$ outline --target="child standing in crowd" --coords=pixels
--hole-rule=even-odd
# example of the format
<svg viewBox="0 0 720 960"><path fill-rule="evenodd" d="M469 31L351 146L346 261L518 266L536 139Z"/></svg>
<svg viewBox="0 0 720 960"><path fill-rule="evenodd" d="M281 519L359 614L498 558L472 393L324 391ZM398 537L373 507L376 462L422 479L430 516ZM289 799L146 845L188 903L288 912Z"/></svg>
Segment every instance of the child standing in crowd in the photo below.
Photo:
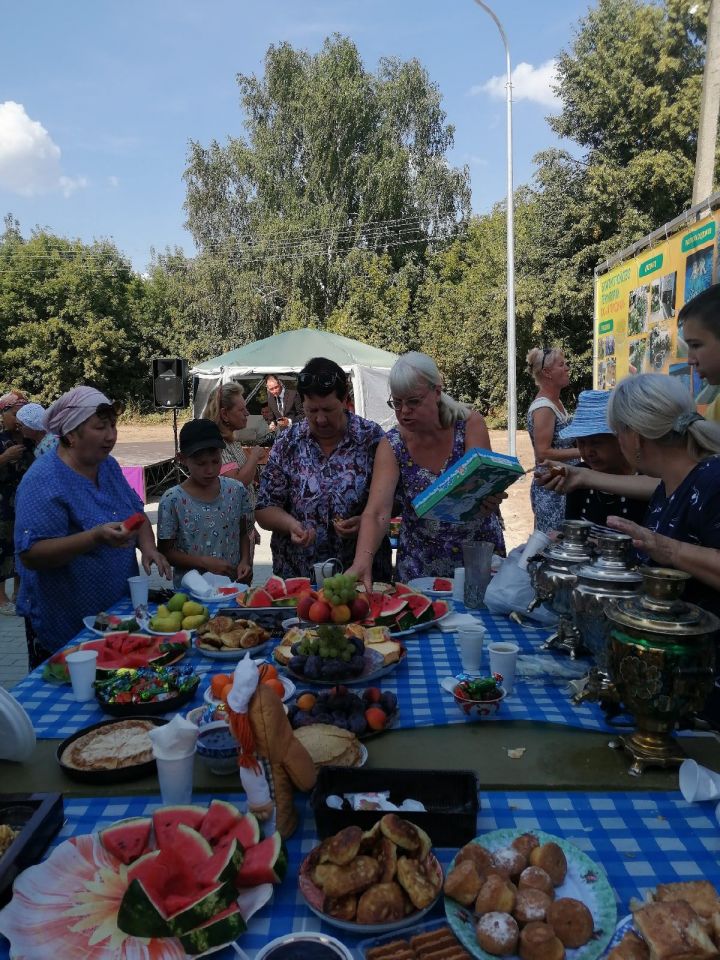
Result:
<svg viewBox="0 0 720 960"><path fill-rule="evenodd" d="M688 353L688 364L696 369L698 375L713 386L720 385L720 284L714 284L685 304L678 316L678 327L680 335L687 345ZM703 413L706 419L720 422L720 394L709 404Z"/></svg>
<svg viewBox="0 0 720 960"><path fill-rule="evenodd" d="M221 452L226 446L218 427L212 420L198 419L186 423L181 430L179 440L180 460L190 474L187 480L165 492L159 504L158 521L158 547L175 569L175 587L179 586L183 575L191 569L223 575L239 582L250 582L252 575L249 539L247 533L247 517L252 509L246 487L239 481L220 475L222 463Z"/></svg>

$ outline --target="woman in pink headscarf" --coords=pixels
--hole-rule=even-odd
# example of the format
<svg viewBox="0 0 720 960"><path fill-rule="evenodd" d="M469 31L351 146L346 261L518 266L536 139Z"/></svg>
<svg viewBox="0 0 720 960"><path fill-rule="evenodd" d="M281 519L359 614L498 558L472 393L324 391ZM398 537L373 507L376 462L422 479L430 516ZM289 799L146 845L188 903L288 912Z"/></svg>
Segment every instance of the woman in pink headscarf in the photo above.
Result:
<svg viewBox="0 0 720 960"><path fill-rule="evenodd" d="M127 578L137 574L136 546L140 552L143 566L148 573L153 562L165 576L171 573L165 558L158 552L150 522L144 522L135 532L127 530L122 522L144 509L142 501L127 483L117 462L110 455L117 438L116 420L123 407L93 388L80 385L62 396L46 411L45 428L61 438L56 448L38 459L24 477L18 490L16 504L15 548L24 572L17 607L26 618L30 669L71 640L83 627L83 618L109 608L128 593Z"/></svg>
<svg viewBox="0 0 720 960"><path fill-rule="evenodd" d="M15 616L15 605L6 594L5 583L9 578L14 577L14 597L18 594L19 580L15 568L14 545L15 496L20 480L33 461L32 448L34 444L26 444L16 418L17 411L28 402L26 397L18 391L10 391L0 397L0 415L2 419L2 430L0 430L0 615Z"/></svg>

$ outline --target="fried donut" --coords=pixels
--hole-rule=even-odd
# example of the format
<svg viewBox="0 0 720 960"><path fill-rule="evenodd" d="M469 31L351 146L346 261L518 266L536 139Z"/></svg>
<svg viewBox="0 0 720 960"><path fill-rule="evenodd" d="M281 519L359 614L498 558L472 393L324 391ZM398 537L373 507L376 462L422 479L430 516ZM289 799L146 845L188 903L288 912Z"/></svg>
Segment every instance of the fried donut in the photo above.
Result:
<svg viewBox="0 0 720 960"><path fill-rule="evenodd" d="M507 878L511 879L519 876L522 871L527 867L527 858L519 851L511 846L494 851L492 855L494 870Z"/></svg>
<svg viewBox="0 0 720 960"><path fill-rule="evenodd" d="M404 851L412 855L419 855L422 847L422 841L418 832L414 825L408 821L401 818L394 813L388 813L380 819L380 831Z"/></svg>
<svg viewBox="0 0 720 960"><path fill-rule="evenodd" d="M524 833L516 837L510 845L524 855L528 861L530 858L530 854L533 849L539 846L539 840L534 834L528 833Z"/></svg>
<svg viewBox="0 0 720 960"><path fill-rule="evenodd" d="M381 872L380 864L373 858L362 856L358 856L349 864L341 866L334 864L317 864L312 872L312 881L322 889L326 896L332 899L339 899L353 893L357 893L367 888L376 882Z"/></svg>
<svg viewBox="0 0 720 960"><path fill-rule="evenodd" d="M340 865L348 864L358 855L360 844L363 837L363 831L358 826L348 826L322 842L319 852L319 862L324 863L328 862Z"/></svg>
<svg viewBox="0 0 720 960"><path fill-rule="evenodd" d="M563 884L567 871L567 862L564 852L556 842L548 842L532 850L530 856L531 865L540 867L546 871L550 877L555 887Z"/></svg>
<svg viewBox="0 0 720 960"><path fill-rule="evenodd" d="M508 956L516 953L519 931L517 922L509 913L494 911L483 915L476 925L476 938L480 947L494 956Z"/></svg>
<svg viewBox="0 0 720 960"><path fill-rule="evenodd" d="M356 915L357 903L357 896L354 894L350 894L340 898L326 898L323 903L323 912L335 918L347 921L353 921Z"/></svg>
<svg viewBox="0 0 720 960"><path fill-rule="evenodd" d="M519 946L519 955L522 960L564 960L565 950L562 942L555 934L552 928L546 923L534 921L527 924L520 933Z"/></svg>
<svg viewBox="0 0 720 960"><path fill-rule="evenodd" d="M493 861L492 854L482 846L474 842L470 842L461 848L455 859L455 864L468 860L472 861L480 877L487 876L493 866Z"/></svg>
<svg viewBox="0 0 720 960"><path fill-rule="evenodd" d="M466 860L458 864L447 874L444 885L444 891L447 896L459 902L464 906L469 907L475 902L483 884L483 880L479 876L472 861Z"/></svg>
<svg viewBox="0 0 720 960"><path fill-rule="evenodd" d="M441 889L441 882L438 877L433 876L425 864L401 855L397 862L397 879L400 885L406 892L409 898L416 909L423 909L431 904Z"/></svg>
<svg viewBox="0 0 720 960"><path fill-rule="evenodd" d="M395 879L397 871L397 849L394 843L386 837L381 834L380 841L376 844L375 857L380 864L382 870L378 883L388 883Z"/></svg>
<svg viewBox="0 0 720 960"><path fill-rule="evenodd" d="M552 902L551 897L546 893L536 888L526 888L518 891L513 913L519 924L524 925L530 922L545 920L547 911Z"/></svg>
<svg viewBox="0 0 720 960"><path fill-rule="evenodd" d="M588 942L594 932L594 923L592 915L585 904L575 898L561 898L550 904L546 918L547 922L553 929L556 935L567 948L578 948Z"/></svg>
<svg viewBox="0 0 720 960"><path fill-rule="evenodd" d="M541 890L545 893L552 899L554 898L554 885L548 873L540 867L534 866L528 866L520 875L518 885L518 890L529 889L536 889Z"/></svg>
<svg viewBox="0 0 720 960"><path fill-rule="evenodd" d="M482 914L491 912L512 913L515 905L517 891L513 883L496 874L492 874L485 879L476 900L475 913Z"/></svg>
<svg viewBox="0 0 720 960"><path fill-rule="evenodd" d="M396 882L374 884L361 895L357 903L356 922L366 924L387 923L403 919L405 907L402 890Z"/></svg>

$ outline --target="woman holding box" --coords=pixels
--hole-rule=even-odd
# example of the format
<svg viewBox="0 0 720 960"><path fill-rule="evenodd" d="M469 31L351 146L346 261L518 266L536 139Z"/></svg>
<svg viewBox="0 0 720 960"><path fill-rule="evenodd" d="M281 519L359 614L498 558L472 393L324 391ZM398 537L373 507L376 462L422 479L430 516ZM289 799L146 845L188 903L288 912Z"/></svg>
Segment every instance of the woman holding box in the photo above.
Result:
<svg viewBox="0 0 720 960"><path fill-rule="evenodd" d="M479 509L476 519L463 523L450 523L418 518L411 501L472 448L491 449L489 434L483 417L466 405L456 401L443 391L441 375L434 361L424 353L410 352L399 358L391 370L389 381L391 396L387 403L397 413L398 423L378 445L368 503L362 515L355 558L351 569L367 586L371 581L372 560L382 537L386 534L391 516L402 515L397 554L397 579L404 582L419 576L452 576L455 568L463 565L462 544L469 541L491 541L498 553L505 553L504 539L497 510L501 497L489 497ZM393 509L396 501L402 509Z"/></svg>

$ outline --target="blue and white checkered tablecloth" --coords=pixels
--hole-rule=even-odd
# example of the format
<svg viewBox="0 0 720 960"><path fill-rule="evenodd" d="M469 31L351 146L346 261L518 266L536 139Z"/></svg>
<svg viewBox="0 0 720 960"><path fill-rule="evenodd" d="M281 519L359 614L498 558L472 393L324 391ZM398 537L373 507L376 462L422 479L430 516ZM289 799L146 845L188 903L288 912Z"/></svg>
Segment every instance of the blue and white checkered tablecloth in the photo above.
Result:
<svg viewBox="0 0 720 960"><path fill-rule="evenodd" d="M658 883L706 878L720 884L720 833L713 804L687 804L678 793L589 793L494 792L480 795L481 807L477 824L477 835L500 828L514 828L522 831L539 829L574 843L605 871L616 896L619 919L628 912L631 897L641 897ZM352 947L360 940L324 924L305 906L295 881L302 860L318 842L310 806L304 805L300 827L288 843L289 866L285 881L276 889L272 902L251 919L248 931L238 943L251 958L267 941L291 931L323 929ZM158 798L73 798L65 801L67 821L56 841L91 832L121 818L146 815L158 805ZM456 852L452 849L436 850L445 868ZM8 943L0 936L0 960L9 960ZM236 960L236 953L229 948L217 955L218 960ZM227 800L244 807L244 796L226 796ZM442 916L442 902L427 919ZM197 795L192 802L205 804L211 798ZM72 960L57 953L58 960Z"/></svg>
<svg viewBox="0 0 720 960"><path fill-rule="evenodd" d="M441 689L441 680L460 673L461 661L454 634L436 628L404 638L408 655L398 668L378 681L382 688L396 692L399 705L398 728L409 728L470 722L456 705L451 694ZM505 699L497 715L496 720L530 720L609 732L617 728L608 725L603 712L597 704L573 705L565 682L552 679L528 680L517 679L513 693ZM38 737L63 739L84 727L108 718L95 702L77 703L73 698L70 686L50 683L42 680L42 668L38 668L13 688L13 693L28 712ZM541 654L551 662L569 663L565 655L539 650L549 630L520 625L482 610L478 614L489 633L483 653L483 667L489 670L487 644L496 641L512 641L519 645L521 655ZM188 660L201 675L232 671L234 662L207 658L195 651ZM183 708L183 712L203 703L202 695L208 685L209 678L201 680L196 697ZM128 599L117 604L111 612L125 616L133 613ZM73 644L95 637L84 629L74 640Z"/></svg>

